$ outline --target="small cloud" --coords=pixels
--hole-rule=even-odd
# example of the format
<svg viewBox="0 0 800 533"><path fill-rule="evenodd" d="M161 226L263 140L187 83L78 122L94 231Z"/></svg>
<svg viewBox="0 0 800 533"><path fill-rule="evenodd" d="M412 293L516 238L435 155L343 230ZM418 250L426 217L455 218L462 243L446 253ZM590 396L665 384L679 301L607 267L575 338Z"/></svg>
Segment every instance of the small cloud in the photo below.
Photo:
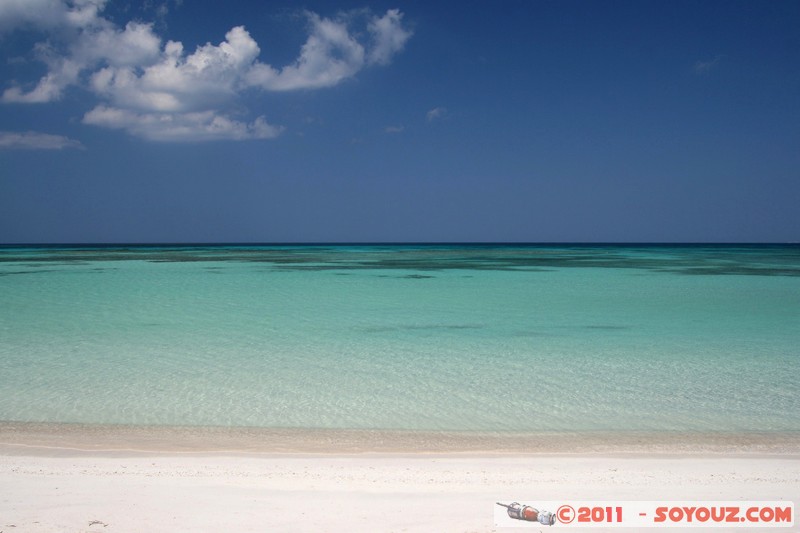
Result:
<svg viewBox="0 0 800 533"><path fill-rule="evenodd" d="M168 27L168 20L172 9L170 0L164 0L160 2L145 0L142 6L143 11L148 15L152 14L154 22L154 26L160 30L165 31ZM181 7L179 4L175 4L175 8Z"/></svg>
<svg viewBox="0 0 800 533"><path fill-rule="evenodd" d="M697 74L704 74L708 72L717 66L721 60L723 56L719 55L710 60L704 61L699 60L694 64L693 69Z"/></svg>
<svg viewBox="0 0 800 533"><path fill-rule="evenodd" d="M29 131L27 132L16 132L0 131L0 149L15 150L52 150L75 149L84 149L84 146L78 141L64 136L41 133Z"/></svg>
<svg viewBox="0 0 800 533"><path fill-rule="evenodd" d="M404 126L388 126L384 129L385 133L391 134L396 133L400 133L404 131Z"/></svg>
<svg viewBox="0 0 800 533"><path fill-rule="evenodd" d="M403 28L402 23L403 14L397 9L391 9L381 18L373 17L368 24L368 29L372 36L373 42L371 50L369 51L368 58L369 63L373 63L381 65L388 65L395 54L402 50L406 42L412 35L411 31Z"/></svg>
<svg viewBox="0 0 800 533"><path fill-rule="evenodd" d="M427 121L430 122L441 118L446 115L447 109L443 107L437 107L432 109L427 112L426 117Z"/></svg>
<svg viewBox="0 0 800 533"><path fill-rule="evenodd" d="M124 130L134 135L153 141L182 142L220 140L238 140L267 139L276 137L283 131L282 127L268 124L262 115L250 124L234 120L227 116L211 111L187 113L151 113L130 111L101 105L88 112L83 119L83 123L104 127Z"/></svg>

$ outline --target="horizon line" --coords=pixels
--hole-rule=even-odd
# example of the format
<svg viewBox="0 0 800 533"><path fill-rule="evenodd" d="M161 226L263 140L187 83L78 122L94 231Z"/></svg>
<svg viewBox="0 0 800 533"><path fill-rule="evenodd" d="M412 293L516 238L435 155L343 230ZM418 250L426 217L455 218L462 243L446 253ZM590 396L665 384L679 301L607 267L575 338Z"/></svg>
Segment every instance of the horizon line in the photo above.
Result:
<svg viewBox="0 0 800 533"><path fill-rule="evenodd" d="M107 247L111 246L158 247L177 247L200 246L214 247L233 246L425 246L548 246L552 245L571 246L683 246L721 246L800 245L800 241L97 241L95 242L12 242L0 243L0 247Z"/></svg>

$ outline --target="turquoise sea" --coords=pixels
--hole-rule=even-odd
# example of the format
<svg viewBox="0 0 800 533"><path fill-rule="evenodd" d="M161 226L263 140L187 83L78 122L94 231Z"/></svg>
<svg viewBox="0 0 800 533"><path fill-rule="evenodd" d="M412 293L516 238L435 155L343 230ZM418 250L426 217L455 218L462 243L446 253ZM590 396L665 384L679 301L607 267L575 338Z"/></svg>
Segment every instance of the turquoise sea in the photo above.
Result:
<svg viewBox="0 0 800 533"><path fill-rule="evenodd" d="M132 246L0 247L0 421L61 422L104 424L494 431L702 431L779 432L800 430L800 246L409 245L365 246Z"/></svg>

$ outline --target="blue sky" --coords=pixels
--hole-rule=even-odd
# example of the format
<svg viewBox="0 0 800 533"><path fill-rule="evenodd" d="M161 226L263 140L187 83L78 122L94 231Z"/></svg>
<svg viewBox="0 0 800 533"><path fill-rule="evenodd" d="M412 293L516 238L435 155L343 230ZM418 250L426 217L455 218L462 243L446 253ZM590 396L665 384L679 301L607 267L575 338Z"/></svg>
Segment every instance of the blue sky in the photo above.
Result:
<svg viewBox="0 0 800 533"><path fill-rule="evenodd" d="M461 2L297 2L185 0L0 0L0 243L113 242L356 242L377 241L784 242L800 240L800 1L682 2L465 1Z"/></svg>

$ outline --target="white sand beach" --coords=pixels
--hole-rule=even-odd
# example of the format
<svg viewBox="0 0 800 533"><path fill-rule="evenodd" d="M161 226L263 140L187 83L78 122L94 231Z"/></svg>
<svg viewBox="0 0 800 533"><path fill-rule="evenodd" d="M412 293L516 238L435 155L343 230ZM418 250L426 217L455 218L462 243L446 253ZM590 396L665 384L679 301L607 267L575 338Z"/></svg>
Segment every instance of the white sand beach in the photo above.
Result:
<svg viewBox="0 0 800 533"><path fill-rule="evenodd" d="M410 449L390 451L368 451L344 451L333 444L328 453L303 451L299 453L275 452L275 442L268 441L260 452L248 448L241 439L238 447L227 441L227 450L207 440L205 451L199 439L190 448L150 437L134 443L139 449L124 449L124 443L141 430L109 431L80 440L81 428L66 429L60 433L47 429L4 425L0 435L0 532L41 532L309 531L429 531L478 532L502 530L494 525L495 501L604 500L776 500L800 502L800 454L791 435L777 444L764 437L732 451L731 444L712 446L693 443L653 448L653 442L611 445L585 444L582 452L562 453L528 443L532 452L460 450L452 442L433 452L429 441L416 454ZM534 525L533 531L546 530L547 526Z"/></svg>

